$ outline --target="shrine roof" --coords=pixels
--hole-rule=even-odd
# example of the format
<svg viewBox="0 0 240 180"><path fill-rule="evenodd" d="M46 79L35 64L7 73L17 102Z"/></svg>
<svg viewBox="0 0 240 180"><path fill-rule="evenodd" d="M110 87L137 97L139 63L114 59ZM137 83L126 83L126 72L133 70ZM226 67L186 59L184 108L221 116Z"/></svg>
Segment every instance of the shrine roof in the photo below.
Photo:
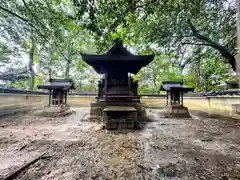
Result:
<svg viewBox="0 0 240 180"><path fill-rule="evenodd" d="M14 74L0 74L0 80L16 81L21 81L29 79L29 76L28 75Z"/></svg>
<svg viewBox="0 0 240 180"><path fill-rule="evenodd" d="M106 71L110 69L114 69L116 71L120 71L124 70L131 73L135 74L143 67L149 64L154 59L154 55L137 55L132 53L123 46L122 42L118 37L114 42L113 46L108 50L102 54L82 54L82 57L85 62L89 65L93 67L97 73L102 74L106 72Z"/></svg>
<svg viewBox="0 0 240 180"><path fill-rule="evenodd" d="M237 81L231 80L233 81L225 81L226 84L237 85L240 83Z"/></svg>
<svg viewBox="0 0 240 180"><path fill-rule="evenodd" d="M184 84L182 83L184 82L176 81L166 81L162 82L162 86L161 84L160 90L167 91L172 91L187 92L192 91L195 89L192 87L190 87Z"/></svg>
<svg viewBox="0 0 240 180"><path fill-rule="evenodd" d="M56 90L65 90L74 89L74 84L72 80L70 79L50 79L49 82L45 83L47 84L39 85L37 86L39 90L40 89Z"/></svg>

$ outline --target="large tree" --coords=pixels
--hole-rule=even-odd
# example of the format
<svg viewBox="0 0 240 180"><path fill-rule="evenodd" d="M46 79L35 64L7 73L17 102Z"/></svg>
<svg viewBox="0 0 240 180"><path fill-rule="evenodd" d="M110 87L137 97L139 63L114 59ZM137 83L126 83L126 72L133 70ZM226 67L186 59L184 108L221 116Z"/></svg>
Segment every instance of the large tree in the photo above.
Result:
<svg viewBox="0 0 240 180"><path fill-rule="evenodd" d="M107 44L112 38L113 33L118 33L122 27L126 29L125 38L129 38L137 43L153 46L162 52L174 52L176 55L176 61L181 61L182 68L187 64L193 61L186 56L196 53L200 55L208 49L215 50L217 57L231 64L233 69L235 70L235 60L236 34L235 22L236 10L236 5L235 1L221 0L217 1L207 0L187 0L183 1L179 0L125 0L111 1L99 0L97 1L92 1L90 6L94 15L92 15L93 20L91 26L95 27L91 29L97 36L102 35L106 42L102 42L102 44ZM196 50L200 46L203 50L200 51ZM76 1L80 3L82 0L74 0ZM186 54L184 59L182 58L183 54Z"/></svg>
<svg viewBox="0 0 240 180"><path fill-rule="evenodd" d="M13 42L21 47L24 47L26 41L34 39L34 46L32 46L31 51L36 46L40 48L39 54L41 69L41 73L48 74L50 79L59 69L58 68L60 63L65 64L65 76L69 77L69 70L73 59L79 59L78 57L85 46L88 37L83 35L84 31L83 26L75 17L74 10L71 1L67 1L55 0L51 1L37 0L24 0L6 1L2 0L0 5L1 33L3 38ZM30 51L29 65L33 66L33 55ZM29 66L29 70L32 77L33 68ZM28 54L29 49L26 49L26 53ZM30 90L33 86L31 84ZM82 49L78 48L81 46Z"/></svg>
<svg viewBox="0 0 240 180"><path fill-rule="evenodd" d="M140 86L144 91L153 92L158 92L160 83L164 80L182 78L178 75L185 75L186 79L193 84L196 81L197 86L202 87L204 76L210 73L218 74L225 73L221 70L203 72L207 62L218 69L221 69L219 61L227 62L231 64L234 70L236 39L235 33L236 31L235 25L236 7L235 1L229 3L229 0L221 0L217 1L207 0L111 0L53 0L49 1L41 0L0 0L0 31L2 39L16 45L18 51L11 51L11 55L16 52L23 51L27 54L30 54L28 72L33 72L33 64L40 64L40 72L37 76L39 80L58 76L67 78L72 77L77 80L77 78L81 73L83 77L79 77L80 88L85 82L84 77L88 77L93 80L87 82L91 90L95 85L97 76L89 77L93 72L90 67L86 66L82 63L80 53L90 51L99 53L109 48L113 39L117 37L122 38L125 44L129 47L135 47L139 54L152 53L157 54L154 62L140 72L136 78L142 80ZM32 49L25 47L25 43L30 41L34 48L35 53L30 53ZM37 62L32 58L37 55ZM214 86L210 86L207 90L211 90ZM229 72L229 66L224 66ZM96 45L96 49L90 46ZM217 63L216 67L211 63Z"/></svg>

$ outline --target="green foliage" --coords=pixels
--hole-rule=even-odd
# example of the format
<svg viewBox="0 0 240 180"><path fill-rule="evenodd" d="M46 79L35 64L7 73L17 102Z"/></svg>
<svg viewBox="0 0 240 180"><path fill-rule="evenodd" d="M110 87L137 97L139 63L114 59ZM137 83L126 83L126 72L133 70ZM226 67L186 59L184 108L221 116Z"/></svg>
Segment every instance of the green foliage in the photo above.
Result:
<svg viewBox="0 0 240 180"><path fill-rule="evenodd" d="M14 88L27 89L28 85L28 81L14 81L9 83L9 87Z"/></svg>
<svg viewBox="0 0 240 180"><path fill-rule="evenodd" d="M6 44L2 42L0 42L0 63L7 63L9 59L9 55L10 56L12 52Z"/></svg>
<svg viewBox="0 0 240 180"><path fill-rule="evenodd" d="M196 88L196 77L194 73L192 72L194 71L188 70L184 77L184 83L188 85L189 87L193 87ZM195 90L196 92L196 89Z"/></svg>
<svg viewBox="0 0 240 180"><path fill-rule="evenodd" d="M34 89L37 89L37 85L46 83L48 80L48 76L44 75L39 75L35 77L35 80Z"/></svg>
<svg viewBox="0 0 240 180"><path fill-rule="evenodd" d="M206 91L219 90L222 88L218 86L219 84L226 81L229 77L228 72L229 74L229 65L225 64L221 61L218 60L220 59L212 58L205 58L207 59L203 59L202 64L200 87L203 87L199 89L202 91Z"/></svg>
<svg viewBox="0 0 240 180"><path fill-rule="evenodd" d="M39 63L39 57L38 52L39 54L37 47L35 47L33 57L34 62L32 63L37 64Z"/></svg>
<svg viewBox="0 0 240 180"><path fill-rule="evenodd" d="M112 41L119 36L128 47L133 47L137 50L139 54L156 54L155 59L150 65L142 69L134 78L139 80L139 93L159 93L159 88L162 82L168 80L181 80L183 74L185 82L190 86L196 87L196 91L210 91L219 89L217 84L232 78L228 75L232 68L225 62L229 60L224 57L219 49L214 48L213 44L221 46L227 52L231 55L234 55L236 46L235 39L235 26L236 4L225 8L227 0L211 1L206 1L188 0L183 2L179 0L170 1L166 0L161 1L157 0L132 1L126 0L100 0L96 1L80 0L53 0L49 1L39 0L22 0L4 1L0 0L0 15L1 37L7 42L11 42L17 45L25 54L29 54L32 37L36 42L33 55L33 64L40 64L40 71L36 78L35 89L37 84L46 82L48 76L57 77L68 77L73 78L76 83L77 90L83 92L96 92L96 85L98 77L94 70L81 60L81 52L100 53L110 48ZM8 64L10 57L16 57L17 50L4 43L0 43L0 63ZM194 32L191 27L191 23L196 29L205 38L199 38ZM25 87L25 82L18 83L14 82L14 86Z"/></svg>
<svg viewBox="0 0 240 180"><path fill-rule="evenodd" d="M25 48L28 52L30 50L31 46L31 40L30 39L26 39L25 44Z"/></svg>

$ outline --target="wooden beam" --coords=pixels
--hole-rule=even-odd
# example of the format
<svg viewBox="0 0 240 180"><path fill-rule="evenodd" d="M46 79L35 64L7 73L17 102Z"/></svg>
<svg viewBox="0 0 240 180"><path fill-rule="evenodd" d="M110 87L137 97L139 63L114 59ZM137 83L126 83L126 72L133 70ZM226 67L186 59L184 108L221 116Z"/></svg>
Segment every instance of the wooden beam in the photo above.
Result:
<svg viewBox="0 0 240 180"><path fill-rule="evenodd" d="M15 179L18 174L22 172L21 171L25 170L25 169L36 162L41 159L45 158L47 158L43 156L47 153L44 153L39 156L35 158L26 164L22 166L18 169L9 175L5 178L3 179L6 180L11 180ZM49 157L48 155L47 157Z"/></svg>
<svg viewBox="0 0 240 180"><path fill-rule="evenodd" d="M108 72L105 72L105 85L104 89L105 93L105 101L107 98L107 87L108 81L107 83L108 76Z"/></svg>
<svg viewBox="0 0 240 180"><path fill-rule="evenodd" d="M132 94L131 87L132 87L131 82L131 74L129 72L128 76L129 74L128 79L129 94L131 95Z"/></svg>
<svg viewBox="0 0 240 180"><path fill-rule="evenodd" d="M52 97L51 93L52 94L50 89L49 92L49 108L51 104L51 95Z"/></svg>

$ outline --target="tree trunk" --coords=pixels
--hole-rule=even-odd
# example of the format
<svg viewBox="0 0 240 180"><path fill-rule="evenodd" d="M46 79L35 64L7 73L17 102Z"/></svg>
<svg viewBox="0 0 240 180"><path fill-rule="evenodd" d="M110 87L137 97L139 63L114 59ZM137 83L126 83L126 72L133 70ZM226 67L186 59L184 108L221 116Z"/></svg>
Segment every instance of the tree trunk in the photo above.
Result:
<svg viewBox="0 0 240 180"><path fill-rule="evenodd" d="M72 56L71 55L72 49L71 44L67 44L67 50L68 58L66 64L67 62L65 72L65 79L69 79L69 75L70 67L72 60Z"/></svg>
<svg viewBox="0 0 240 180"><path fill-rule="evenodd" d="M31 41L31 46L29 56L29 67L30 75L29 86L29 90L33 90L35 81L35 74L33 69L34 59L35 43L34 39L33 38L32 36Z"/></svg>
<svg viewBox="0 0 240 180"><path fill-rule="evenodd" d="M82 80L80 80L78 84L78 91L83 92L82 87Z"/></svg>
<svg viewBox="0 0 240 180"><path fill-rule="evenodd" d="M237 0L237 16L236 20L237 30L237 53L240 54L240 0Z"/></svg>
<svg viewBox="0 0 240 180"><path fill-rule="evenodd" d="M65 79L69 79L69 74L71 61L69 60L68 59L65 71Z"/></svg>
<svg viewBox="0 0 240 180"><path fill-rule="evenodd" d="M153 74L153 79L154 89L154 93L157 92L158 89L157 84L156 75L154 71Z"/></svg>
<svg viewBox="0 0 240 180"><path fill-rule="evenodd" d="M51 49L50 51L50 60L48 69L49 75L49 81L52 77L52 72L53 58L54 57L53 54L54 53Z"/></svg>
<svg viewBox="0 0 240 180"><path fill-rule="evenodd" d="M197 70L196 75L196 92L198 93L199 92L200 80L200 75L199 70ZM197 66L197 68L198 68L198 67Z"/></svg>
<svg viewBox="0 0 240 180"><path fill-rule="evenodd" d="M185 66L180 65L179 68L179 76L182 77L183 75L183 71Z"/></svg>
<svg viewBox="0 0 240 180"><path fill-rule="evenodd" d="M240 0L237 0L237 16L236 20L237 30L237 54L235 58L236 62L235 65L236 63L236 72L239 77L240 73Z"/></svg>
<svg viewBox="0 0 240 180"><path fill-rule="evenodd" d="M50 58L49 69L49 79L53 78L52 77L52 57Z"/></svg>
<svg viewBox="0 0 240 180"><path fill-rule="evenodd" d="M205 77L205 92L208 92L209 90L209 83L208 78L206 79Z"/></svg>
<svg viewBox="0 0 240 180"><path fill-rule="evenodd" d="M200 75L201 77L200 70L200 61L197 61L195 65L195 69L196 79L196 92L198 93L199 92L200 80Z"/></svg>
<svg viewBox="0 0 240 180"><path fill-rule="evenodd" d="M229 64L231 64L234 71L236 71L236 66L235 61L236 61L234 56L226 47L222 45L217 42L215 42L208 37L209 36L202 35L196 27L192 24L190 20L188 20L191 31L192 31L192 35L196 38L206 43L200 44L194 44L197 45L202 45L211 47L217 50L218 50L222 57L226 59L227 60ZM190 43L185 43L188 44Z"/></svg>

